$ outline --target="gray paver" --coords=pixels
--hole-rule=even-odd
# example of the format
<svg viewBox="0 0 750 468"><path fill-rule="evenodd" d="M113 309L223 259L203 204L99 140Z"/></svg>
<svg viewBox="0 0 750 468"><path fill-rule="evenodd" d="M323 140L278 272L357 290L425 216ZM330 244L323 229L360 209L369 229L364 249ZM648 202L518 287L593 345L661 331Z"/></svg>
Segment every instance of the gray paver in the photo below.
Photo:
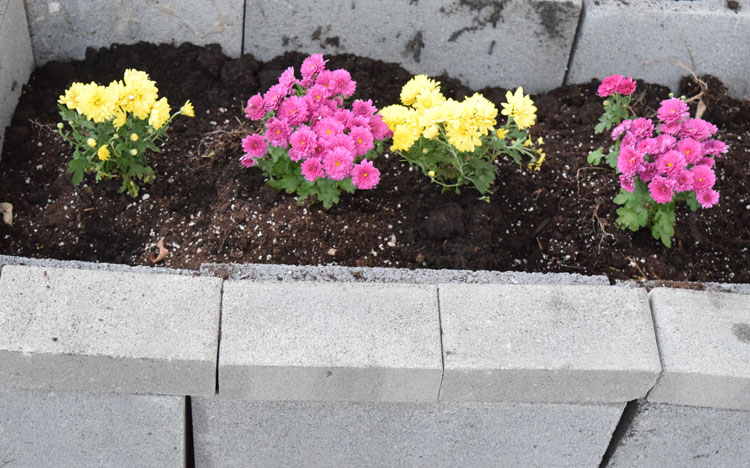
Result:
<svg viewBox="0 0 750 468"><path fill-rule="evenodd" d="M25 0L35 58L38 65L54 60L83 59L87 47L107 47L114 43L131 44L140 41L156 43L179 43L188 42L200 45L219 43L225 54L236 58L241 54L244 0L198 0L176 1L136 0L109 2L94 2L87 0Z"/></svg>
<svg viewBox="0 0 750 468"><path fill-rule="evenodd" d="M584 12L568 77L568 83L585 83L593 79L599 80L611 74L623 74L666 85L676 91L681 77L690 73L679 66L680 62L700 75L708 73L720 78L734 97L750 96L750 79L747 72L750 67L750 55L742 45L750 43L750 8L746 6L738 11L728 9L726 0L680 1L633 0L624 2L617 0L584 0Z"/></svg>
<svg viewBox="0 0 750 468"><path fill-rule="evenodd" d="M523 87L526 91L535 92L552 89L562 84L582 5L582 0L544 0L466 1L442 0L426 2L403 0L341 2L337 0L268 2L260 0L247 1L244 50L259 59L266 60L290 50L303 52L333 54L346 52L390 62L396 61L412 73L426 73L434 76L445 73L476 89L486 86Z"/></svg>
<svg viewBox="0 0 750 468"><path fill-rule="evenodd" d="M445 371L440 400L575 402L623 402L644 396L654 383L660 371L659 359L647 297L644 290L591 286L453 285L439 285Z"/></svg>
<svg viewBox="0 0 750 468"><path fill-rule="evenodd" d="M0 387L52 388L104 392L148 393L185 395L214 393L221 282L219 278L191 278L174 275L157 275L15 266L4 266L0 278L0 373Z"/></svg>
<svg viewBox="0 0 750 468"><path fill-rule="evenodd" d="M750 297L743 295L658 288L649 292L663 369L663 373L648 397L648 401L675 404L750 410Z"/></svg>
<svg viewBox="0 0 750 468"><path fill-rule="evenodd" d="M598 466L624 405L489 404L436 402L432 404L328 402L266 402L232 401L216 398L194 398L192 403L196 466L209 468L234 466L267 468L300 466L311 467L427 467L431 468L471 466L477 468L545 466L582 468Z"/></svg>
<svg viewBox="0 0 750 468"><path fill-rule="evenodd" d="M27 81L34 66L34 60L24 8L23 0L0 0L0 51L0 157L2 154L2 150L5 138L4 133L11 120L23 86ZM0 200L1 203L7 200Z"/></svg>
<svg viewBox="0 0 750 468"><path fill-rule="evenodd" d="M625 436L618 446L607 468L644 468L655 467L706 468L735 468L748 466L750 458L750 412L722 410L660 404L643 404L638 406L638 411Z"/></svg>
<svg viewBox="0 0 750 468"><path fill-rule="evenodd" d="M267 400L436 401L442 372L436 287L432 286L356 284L258 283L243 281L225 281L224 288L219 368L219 393L223 397Z"/></svg>
<svg viewBox="0 0 750 468"><path fill-rule="evenodd" d="M0 389L0 466L7 468L49 468L70 467L147 468L182 467L184 463L184 397L77 393L40 390L20 390Z"/></svg>

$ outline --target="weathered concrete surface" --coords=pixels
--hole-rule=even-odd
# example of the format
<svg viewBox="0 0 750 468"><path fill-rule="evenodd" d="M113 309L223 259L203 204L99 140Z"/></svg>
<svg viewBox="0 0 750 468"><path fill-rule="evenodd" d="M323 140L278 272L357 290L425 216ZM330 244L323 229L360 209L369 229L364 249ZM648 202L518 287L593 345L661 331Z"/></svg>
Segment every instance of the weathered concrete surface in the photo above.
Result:
<svg viewBox="0 0 750 468"><path fill-rule="evenodd" d="M439 285L445 372L439 399L472 401L589 402L624 402L644 396L653 385L660 371L659 359L650 311L645 290L592 286L453 285Z"/></svg>
<svg viewBox="0 0 750 468"><path fill-rule="evenodd" d="M219 278L191 278L174 275L157 275L15 266L4 266L0 275L0 362L0 387L72 389L84 391L169 394L180 395L209 395L214 393L221 283Z"/></svg>
<svg viewBox="0 0 750 468"><path fill-rule="evenodd" d="M591 276L567 273L542 273L454 270L414 269L373 267L375 268L334 266L305 266L262 264L230 264L208 263L201 265L201 273L236 279L245 279L255 281L292 281L337 282L398 283L432 284L449 283L512 284L589 284L608 285L609 281L605 275ZM0 263L4 262L2 256L0 256Z"/></svg>
<svg viewBox="0 0 750 468"><path fill-rule="evenodd" d="M437 295L435 286L358 284L258 283L246 281L226 281L224 286L219 367L219 394L226 398L269 400L369 401L437 401L442 373Z"/></svg>
<svg viewBox="0 0 750 468"><path fill-rule="evenodd" d="M750 410L750 297L746 295L658 288L649 293L663 370L658 382L649 394L648 400L652 402L735 409Z"/></svg>
<svg viewBox="0 0 750 468"><path fill-rule="evenodd" d="M22 0L0 0L0 139L0 157L5 139L5 129L9 125L23 86L27 81L34 66L34 60L25 13Z"/></svg>
<svg viewBox="0 0 750 468"><path fill-rule="evenodd" d="M425 404L387 403L266 402L232 401L218 398L196 398L192 400L196 466L208 468L215 467L386 467L433 468L470 466L474 468L493 467L598 467L624 405L592 405L439 403Z"/></svg>
<svg viewBox="0 0 750 468"><path fill-rule="evenodd" d="M88 0L25 0L34 53L37 66L52 60L84 59L86 47L107 47L113 43L131 44L140 41L177 44L189 42L199 45L214 43L220 44L225 54L236 58L241 52L244 0L191 0L187 1L139 0L92 1Z"/></svg>
<svg viewBox="0 0 750 468"><path fill-rule="evenodd" d="M265 60L291 50L313 53L333 54L346 52L390 62L397 62L413 73L424 73L435 76L446 73L477 89L485 86L524 87L525 91L540 92L560 86L563 80L581 9L582 0L539 0L531 2L524 0L444 0L421 2L411 0L353 1L326 0L313 2L302 0L275 2L247 0L244 52Z"/></svg>
<svg viewBox="0 0 750 468"><path fill-rule="evenodd" d="M611 74L623 74L668 86L676 91L681 77L690 74L679 63L689 67L699 75L708 73L717 76L726 84L731 95L741 97L750 95L750 55L746 46L750 41L750 5L739 1L741 8L737 11L729 9L725 0L681 1L631 0L627 3L616 0L584 0L584 12L568 76L568 83L583 83L595 79L599 80Z"/></svg>
<svg viewBox="0 0 750 468"><path fill-rule="evenodd" d="M748 466L750 458L750 412L721 410L716 409L645 403L639 405L637 414L606 468L645 468L649 467L712 468L735 468Z"/></svg>
<svg viewBox="0 0 750 468"><path fill-rule="evenodd" d="M184 466L184 397L76 393L40 390L13 390L0 388L0 468L58 468L62 467L157 468Z"/></svg>

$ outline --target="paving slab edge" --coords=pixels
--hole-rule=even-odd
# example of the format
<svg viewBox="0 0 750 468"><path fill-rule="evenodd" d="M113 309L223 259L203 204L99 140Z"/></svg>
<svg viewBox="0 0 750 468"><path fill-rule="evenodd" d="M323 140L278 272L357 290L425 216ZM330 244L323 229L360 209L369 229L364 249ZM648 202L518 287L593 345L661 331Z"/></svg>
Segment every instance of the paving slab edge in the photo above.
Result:
<svg viewBox="0 0 750 468"><path fill-rule="evenodd" d="M2 278L2 267L8 265L43 267L59 269L90 270L102 272L126 272L142 274L175 275L194 277L220 277L241 283L318 282L372 283L388 288L388 284L416 284L429 285L452 284L460 286L461 284L518 285L548 286L556 288L562 285L572 285L624 289L643 288L642 284L627 282L610 285L605 276L586 277L582 275L561 273L545 274L514 272L466 271L456 270L410 270L390 268L354 268L338 266L317 266L205 264L198 270L175 269L160 267L130 266L91 262L38 259L1 255L0 260L0 278ZM711 283L703 286L706 294L730 294L743 297L750 292L750 285ZM581 401L559 400L552 399L541 400L508 400L532 403L569 403L592 404L590 400L581 397ZM636 396L645 399L652 388L653 384L642 394ZM441 380L439 390L444 385ZM608 401L598 400L600 404ZM651 306L646 299L646 306Z"/></svg>

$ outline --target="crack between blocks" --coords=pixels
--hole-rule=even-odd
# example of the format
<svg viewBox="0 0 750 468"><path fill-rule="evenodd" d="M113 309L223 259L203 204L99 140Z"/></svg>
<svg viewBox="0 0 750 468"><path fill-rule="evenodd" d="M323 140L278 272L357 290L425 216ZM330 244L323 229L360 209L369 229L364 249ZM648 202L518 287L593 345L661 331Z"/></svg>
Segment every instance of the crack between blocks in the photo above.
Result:
<svg viewBox="0 0 750 468"><path fill-rule="evenodd" d="M437 300L438 312L439 328L440 340L441 362L441 366L442 370L440 383L438 391L438 395L437 400L440 401L440 396L442 391L443 383L445 372L445 356L443 340L443 333L442 320L440 300L440 290L439 286L436 286Z"/></svg>
<svg viewBox="0 0 750 468"><path fill-rule="evenodd" d="M246 29L247 11L247 0L244 0L243 4L242 21L241 47L241 52L240 56L243 56L245 52L245 33Z"/></svg>
<svg viewBox="0 0 750 468"><path fill-rule="evenodd" d="M225 280L222 279L220 291L219 316L218 318L217 335L216 364L215 375L215 392L218 396L219 390L219 374L220 354L222 327L223 303L224 288Z"/></svg>
<svg viewBox="0 0 750 468"><path fill-rule="evenodd" d="M585 17L586 12L586 8L585 1L582 1L581 6L581 10L579 15L578 22L576 29L576 33L573 40L570 51L568 61L563 79L562 86L568 86L569 75L571 68L578 45Z"/></svg>
<svg viewBox="0 0 750 468"><path fill-rule="evenodd" d="M192 401L191 396L185 396L185 420L184 435L185 465L184 463L185 468L195 468L195 460L194 441L193 428L192 405Z"/></svg>
<svg viewBox="0 0 750 468"><path fill-rule="evenodd" d="M617 450L620 444L626 435L638 411L638 400L632 400L627 403L617 424L611 436L610 442L603 455L599 468L607 468L614 454Z"/></svg>

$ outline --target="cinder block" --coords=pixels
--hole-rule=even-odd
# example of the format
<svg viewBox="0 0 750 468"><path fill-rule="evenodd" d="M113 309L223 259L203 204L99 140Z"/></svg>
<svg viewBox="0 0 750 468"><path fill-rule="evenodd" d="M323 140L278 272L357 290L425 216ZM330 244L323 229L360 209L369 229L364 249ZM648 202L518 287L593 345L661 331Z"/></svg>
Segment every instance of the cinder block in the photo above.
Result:
<svg viewBox="0 0 750 468"><path fill-rule="evenodd" d="M146 393L181 395L209 395L214 393L221 283L219 278L193 278L174 275L158 275L16 266L3 266L0 281L0 387L65 389L98 392Z"/></svg>
<svg viewBox="0 0 750 468"><path fill-rule="evenodd" d="M690 74L679 63L691 68L698 75L709 73L724 81L733 97L750 96L750 79L747 72L750 67L750 55L746 46L750 41L750 4L736 11L729 9L725 0L680 1L632 0L625 2L614 0L584 0L584 10L568 78L568 83L584 83L594 79L600 80L611 74L624 74L665 85L676 91L681 77Z"/></svg>
<svg viewBox="0 0 750 468"><path fill-rule="evenodd" d="M750 410L750 296L737 294L657 288L649 293L663 369L662 375L647 397L652 402L734 409Z"/></svg>
<svg viewBox="0 0 750 468"><path fill-rule="evenodd" d="M467 1L443 0L424 2L411 0L357 1L324 0L320 1L292 0L283 2L247 1L244 51L265 60L291 50L327 54L348 53L398 63L411 72L435 75L446 73L477 89L487 86L515 87L521 85L528 91L541 92L562 85L582 6L582 0L541 0Z"/></svg>
<svg viewBox="0 0 750 468"><path fill-rule="evenodd" d="M34 67L34 60L24 8L22 0L0 0L0 62L0 156L1 158L4 141L5 128L9 125L22 90L22 86L26 83Z"/></svg>
<svg viewBox="0 0 750 468"><path fill-rule="evenodd" d="M241 53L244 0L133 0L125 1L55 0L25 0L35 58L38 65L54 60L83 59L87 47L107 47L113 43L133 44L139 41L180 44L186 41L201 46L212 42L220 44L225 54L237 58Z"/></svg>
<svg viewBox="0 0 750 468"><path fill-rule="evenodd" d="M335 467L382 468L529 467L598 467L624 405L487 404L434 402L429 404L340 402L269 402L231 401L218 398L194 398L192 404L196 467Z"/></svg>
<svg viewBox="0 0 750 468"><path fill-rule="evenodd" d="M445 371L440 396L440 400L487 401L571 402L623 402L644 396L653 385L660 371L659 358L647 297L643 289L589 286L439 285Z"/></svg>
<svg viewBox="0 0 750 468"><path fill-rule="evenodd" d="M435 286L358 284L260 283L244 281L226 281L224 285L219 366L219 392L222 397L261 400L378 401L437 401L442 372L437 294Z"/></svg>
<svg viewBox="0 0 750 468"><path fill-rule="evenodd" d="M39 390L20 390L0 389L0 466L8 468L48 468L71 467L146 468L183 467L185 458L184 443L184 397L76 393Z"/></svg>
<svg viewBox="0 0 750 468"><path fill-rule="evenodd" d="M639 406L634 419L606 467L611 468L660 467L701 468L731 468L748 466L750 458L750 412L722 410L647 403Z"/></svg>

